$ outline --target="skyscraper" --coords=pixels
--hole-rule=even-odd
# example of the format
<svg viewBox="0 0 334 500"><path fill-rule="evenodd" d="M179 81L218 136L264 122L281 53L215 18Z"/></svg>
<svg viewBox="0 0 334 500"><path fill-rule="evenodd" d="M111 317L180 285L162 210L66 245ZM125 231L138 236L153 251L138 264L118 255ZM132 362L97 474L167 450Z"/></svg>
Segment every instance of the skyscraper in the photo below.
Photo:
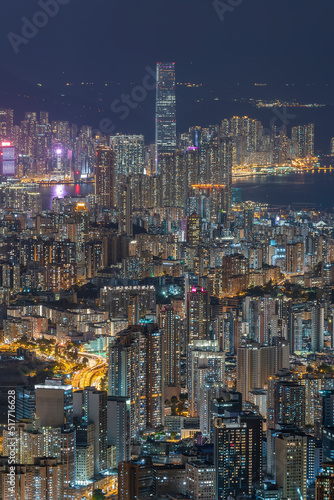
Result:
<svg viewBox="0 0 334 500"><path fill-rule="evenodd" d="M107 468L107 391L97 391L94 387L87 387L82 391L76 391L73 393L74 411L75 416L83 419L84 422L89 423L93 422L95 427L94 458L94 471L96 475Z"/></svg>
<svg viewBox="0 0 334 500"><path fill-rule="evenodd" d="M35 385L36 395L36 416L39 418L41 427L60 427L72 425L73 419L73 397L72 386L63 384L61 380L48 380L43 384Z"/></svg>
<svg viewBox="0 0 334 500"><path fill-rule="evenodd" d="M292 140L297 156L301 158L314 155L314 123L309 123L308 125L304 125L292 127Z"/></svg>
<svg viewBox="0 0 334 500"><path fill-rule="evenodd" d="M112 148L101 146L97 149L96 156L96 175L95 194L100 198L100 203L103 207L110 208L114 206L114 156Z"/></svg>
<svg viewBox="0 0 334 500"><path fill-rule="evenodd" d="M118 134L115 136L110 136L110 145L114 151L115 163L115 175L117 176L122 175L127 176L144 173L145 155L144 135L126 135Z"/></svg>
<svg viewBox="0 0 334 500"><path fill-rule="evenodd" d="M262 448L262 422L261 417L255 415L247 419L247 416L239 417L237 422L225 423L219 418L215 419L214 438L214 464L216 468L216 494L215 498L218 500L227 500L231 494L233 498L251 495L253 483L261 479Z"/></svg>
<svg viewBox="0 0 334 500"><path fill-rule="evenodd" d="M0 109L0 139L3 140L9 141L13 139L13 119L14 111L11 109Z"/></svg>
<svg viewBox="0 0 334 500"><path fill-rule="evenodd" d="M201 234L201 218L195 213L194 213L187 218L187 243L191 246L196 246L196 247L200 244Z"/></svg>
<svg viewBox="0 0 334 500"><path fill-rule="evenodd" d="M159 163L161 154L166 153L173 153L176 148L176 106L175 83L175 63L157 63L157 76L156 99L156 172L160 173Z"/></svg>
<svg viewBox="0 0 334 500"><path fill-rule="evenodd" d="M283 488L283 498L288 498L292 500L300 500L300 498L306 498L307 492L307 435L301 434L293 433L284 433L276 438L276 481L278 485Z"/></svg>
<svg viewBox="0 0 334 500"><path fill-rule="evenodd" d="M210 311L209 306L209 295L207 291L198 286L193 286L191 290L187 294L187 343L191 344L196 340L208 340Z"/></svg>
<svg viewBox="0 0 334 500"><path fill-rule="evenodd" d="M125 182L120 184L118 188L119 193L119 197L118 210L119 208L118 217L118 230L119 234L125 234L132 237L132 221L131 217L132 205L132 196L130 184L128 180Z"/></svg>
<svg viewBox="0 0 334 500"><path fill-rule="evenodd" d="M316 479L316 500L334 500L334 463L323 463L323 470L320 475Z"/></svg>
<svg viewBox="0 0 334 500"><path fill-rule="evenodd" d="M164 336L165 346L164 350L165 354L165 385L176 387L180 385L180 374L181 352L181 319L172 305L166 305L162 310L160 314L160 325L164 332Z"/></svg>
<svg viewBox="0 0 334 500"><path fill-rule="evenodd" d="M324 315L325 313L323 305L317 304L312 307L311 328L311 343L312 351L317 352L321 352L324 348Z"/></svg>
<svg viewBox="0 0 334 500"><path fill-rule="evenodd" d="M199 405L204 406L204 400L201 399L201 389L203 385L216 382L225 382L225 353L220 350L218 341L200 340L194 340L190 346L189 344L188 359L188 378L189 400L189 414L192 416L199 416Z"/></svg>
<svg viewBox="0 0 334 500"><path fill-rule="evenodd" d="M135 436L137 432L148 427L157 427L161 425L162 421L163 383L164 362L163 349L163 335L155 324L144 326L132 326L120 332L112 339L109 352L109 395L127 397L130 401L131 439Z"/></svg>
<svg viewBox="0 0 334 500"><path fill-rule="evenodd" d="M126 397L117 396L119 397L108 396L107 404L108 432L108 446L116 446L116 464L122 461L126 461L130 460L130 399Z"/></svg>

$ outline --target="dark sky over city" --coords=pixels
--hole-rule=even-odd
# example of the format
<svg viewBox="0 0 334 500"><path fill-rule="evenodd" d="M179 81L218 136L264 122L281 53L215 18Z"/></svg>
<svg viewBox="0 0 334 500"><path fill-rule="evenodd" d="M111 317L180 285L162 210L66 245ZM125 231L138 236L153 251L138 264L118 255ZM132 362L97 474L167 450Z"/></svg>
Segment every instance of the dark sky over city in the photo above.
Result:
<svg viewBox="0 0 334 500"><path fill-rule="evenodd" d="M30 20L40 8L36 0L2 0L1 32L2 36L1 53L2 68L15 74L28 81L42 80L47 83L57 81L62 70L69 78L114 79L137 79L145 66L159 60L176 60L180 77L188 77L209 81L230 79L265 80L333 80L332 54L334 33L332 28L334 4L327 0L231 0L232 7L225 12L222 22L211 0L68 0L67 5L59 5L59 12L46 26L39 29L39 33L25 45L21 45L19 54L15 55L6 35L10 32L21 34L23 23L21 19L24 15ZM228 4L228 0L222 0L221 4Z"/></svg>
<svg viewBox="0 0 334 500"><path fill-rule="evenodd" d="M21 89L42 83L44 91L60 95L66 90L65 83L87 81L98 83L109 81L120 82L119 88L112 90L111 100L130 87L141 83L146 73L145 68L163 60L174 60L177 65L177 81L201 83L207 86L244 84L253 85L255 81L279 84L291 82L301 85L307 82L319 84L334 83L333 54L333 27L334 4L328 0L225 0L219 1L220 17L212 0L60 0L59 11L25 43L19 43L16 54L8 38L9 32L22 36L23 16L32 21L41 8L39 4L48 0L2 0L0 59L1 77L0 90L10 90L20 81ZM71 97L83 99L72 87Z"/></svg>

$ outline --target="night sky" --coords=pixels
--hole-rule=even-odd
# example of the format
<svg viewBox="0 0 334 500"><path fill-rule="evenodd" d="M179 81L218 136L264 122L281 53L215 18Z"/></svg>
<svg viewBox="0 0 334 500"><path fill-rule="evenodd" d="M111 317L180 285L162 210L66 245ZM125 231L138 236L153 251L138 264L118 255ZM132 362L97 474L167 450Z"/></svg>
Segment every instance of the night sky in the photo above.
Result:
<svg viewBox="0 0 334 500"><path fill-rule="evenodd" d="M0 45L1 59L0 106L10 106L34 109L33 102L13 102L13 92L18 88L32 96L44 91L47 104L52 107L50 96L56 101L63 94L72 101L55 108L55 113L63 111L66 119L71 119L65 107L73 109L73 121L78 118L79 102L95 108L100 101L102 114L108 102L141 83L148 65L153 67L157 61L170 60L177 63L177 81L184 82L203 83L208 93L220 87L222 93L229 89L233 92L238 81L243 89L251 88L256 81L278 86L290 82L302 90L306 83L319 85L334 84L333 47L334 2L327 0L222 0L220 4L233 5L225 12L223 22L216 11L212 0L58 0L68 4L59 6L59 12L25 44L20 44L16 55L6 35L11 32L22 36L23 17L32 18L41 8L36 0L3 0L0 23L2 40ZM134 112L125 127L130 131L142 121L144 129L148 124L144 111L150 112L153 100L150 95L146 103ZM196 119L196 111L192 112L190 103L195 94L188 101L186 96L180 95L178 110L181 125L187 126L190 119ZM94 90L80 88L80 81L91 81L95 83ZM105 81L112 82L109 87L110 95L98 93ZM82 120L91 118L87 109L82 111ZM210 106L203 119L210 121ZM333 93L334 87L325 95L328 100ZM65 87L66 82L75 83L70 89ZM319 100L324 94L319 87ZM8 91L8 104L4 101ZM43 88L37 88L37 83L41 83ZM318 97L315 91L311 97ZM295 89L295 97L300 97Z"/></svg>

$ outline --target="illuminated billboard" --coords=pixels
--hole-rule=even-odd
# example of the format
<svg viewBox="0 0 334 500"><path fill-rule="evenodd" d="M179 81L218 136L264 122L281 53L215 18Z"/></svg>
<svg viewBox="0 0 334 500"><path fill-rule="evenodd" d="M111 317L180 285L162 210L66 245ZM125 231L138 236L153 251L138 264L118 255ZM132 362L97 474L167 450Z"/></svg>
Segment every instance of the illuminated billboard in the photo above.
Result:
<svg viewBox="0 0 334 500"><path fill-rule="evenodd" d="M10 142L3 142L1 143L2 153L2 175L9 176L14 176L16 172L15 163L15 149Z"/></svg>

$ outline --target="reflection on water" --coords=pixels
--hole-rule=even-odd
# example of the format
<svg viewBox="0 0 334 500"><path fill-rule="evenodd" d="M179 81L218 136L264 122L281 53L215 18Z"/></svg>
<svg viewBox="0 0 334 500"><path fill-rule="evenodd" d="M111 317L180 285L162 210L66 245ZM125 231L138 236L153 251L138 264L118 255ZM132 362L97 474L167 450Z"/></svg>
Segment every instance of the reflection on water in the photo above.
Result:
<svg viewBox="0 0 334 500"><path fill-rule="evenodd" d="M42 204L43 210L50 210L52 207L52 199L56 197L63 198L68 195L76 197L77 196L85 196L89 194L94 193L94 184L86 183L84 184L58 184L50 186L41 186L40 189L42 196Z"/></svg>
<svg viewBox="0 0 334 500"><path fill-rule="evenodd" d="M265 176L257 176L237 179L233 186L242 189L242 197L244 201L248 200L277 205L289 205L293 204L302 205L315 205L323 209L328 208L332 209L334 205L333 188L334 190L334 171L315 171L313 172L293 173L280 176L271 175Z"/></svg>
<svg viewBox="0 0 334 500"><path fill-rule="evenodd" d="M286 205L296 204L315 205L321 208L328 208L332 209L334 205L334 171L316 171L314 172L293 173L280 176L271 175L240 178L236 179L233 186L242 189L242 196L244 201L248 200L277 205ZM63 198L67 195L76 196L85 196L94 192L94 184L83 184L73 184L46 186L41 187L43 210L52 209L52 198L57 197Z"/></svg>

